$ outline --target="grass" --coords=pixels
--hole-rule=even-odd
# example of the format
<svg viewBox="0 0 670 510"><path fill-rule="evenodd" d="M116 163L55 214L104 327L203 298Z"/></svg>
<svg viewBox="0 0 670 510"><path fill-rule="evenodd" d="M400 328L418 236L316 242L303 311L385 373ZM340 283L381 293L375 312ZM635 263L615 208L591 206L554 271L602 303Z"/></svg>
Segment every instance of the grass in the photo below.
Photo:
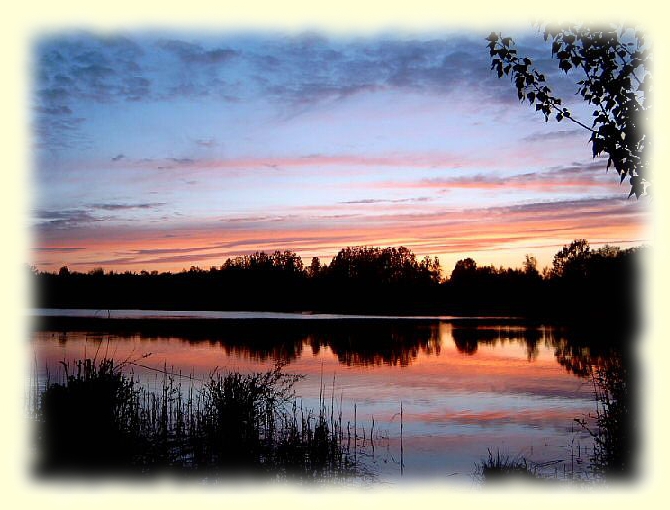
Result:
<svg viewBox="0 0 670 510"><path fill-rule="evenodd" d="M572 481L591 482L627 481L638 474L635 455L638 443L638 425L635 419L636 413L634 407L635 400L631 394L631 366L625 363L625 357L618 355L611 355L600 364L586 367L585 373L590 375L594 388L595 412L585 417L573 419L591 436L593 443L592 448L584 449L584 453L590 452L588 470L575 474L573 460L581 464L582 447L578 446L578 457L574 459L574 451L572 445L570 470L566 473L564 464L564 476L568 476ZM480 462L475 468L475 476L485 482L513 477L528 479L547 479L546 473L542 471L543 465L534 463L531 468L528 462L522 457L513 458L502 456L498 450L495 458L489 449L489 458Z"/></svg>
<svg viewBox="0 0 670 510"><path fill-rule="evenodd" d="M156 390L151 390L126 373L127 362L117 363L111 359L96 360L87 359L76 362L71 366L63 362L65 376L61 382L48 382L38 396L35 411L38 459L37 472L44 475L66 473L88 474L107 473L141 474L164 473L194 474L201 477L244 475L307 479L331 479L355 474L357 469L344 442L340 417L336 419L322 397L318 411L303 410L291 388L302 376L283 373L281 365L264 373L243 374L235 372L213 374L201 387L182 388L181 378L164 370Z"/></svg>
<svg viewBox="0 0 670 510"><path fill-rule="evenodd" d="M630 392L629 383L631 376L621 357L613 357L602 364L592 369L591 375L594 387L594 394L597 406L595 415L589 415L594 424L583 418L574 419L593 437L594 445L591 466L596 477L605 480L617 480L629 478L635 474L634 452L637 445L637 431L634 419L635 413L632 409L633 401Z"/></svg>
<svg viewBox="0 0 670 510"><path fill-rule="evenodd" d="M243 374L237 372L215 373L200 384L163 369L153 385L140 384L129 369L135 363L85 359L70 364L62 362L64 374L59 382L47 381L41 390L37 389L33 399L38 460L35 467L39 475L103 473L145 475L168 472L208 479L241 475L304 480L326 480L371 474L357 460L358 440L355 417L353 437L348 423L343 429L341 414L334 415L334 389L328 406L322 384L318 410L304 409L292 389L301 376L283 373L281 364L266 372ZM592 468L596 475L609 478L630 471L630 430L626 377L617 363L597 371L596 387L599 406L594 428L587 428L586 420L577 420L594 438ZM513 457L488 449L488 458L477 464L475 476L485 483L511 479L531 481L547 478L542 466L520 457ZM191 381L183 388L183 380Z"/></svg>
<svg viewBox="0 0 670 510"><path fill-rule="evenodd" d="M475 475L485 483L507 481L513 479L527 481L540 480L535 470L529 466L525 458L521 457L511 457L507 455L501 455L499 450L493 455L490 449L488 449L488 459L482 461L477 465Z"/></svg>

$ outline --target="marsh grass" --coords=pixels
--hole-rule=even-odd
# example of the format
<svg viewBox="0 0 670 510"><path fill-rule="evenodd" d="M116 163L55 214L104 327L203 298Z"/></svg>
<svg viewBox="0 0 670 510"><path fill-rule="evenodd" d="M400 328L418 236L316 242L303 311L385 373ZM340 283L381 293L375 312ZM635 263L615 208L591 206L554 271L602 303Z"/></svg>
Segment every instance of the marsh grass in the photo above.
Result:
<svg viewBox="0 0 670 510"><path fill-rule="evenodd" d="M218 475L267 476L283 478L324 479L354 475L357 468L344 443L340 413L336 418L322 394L318 411L304 410L295 395L293 386L302 376L283 373L281 364L264 373L241 374L236 372L214 373L201 385L195 385L193 379L163 370L153 389L139 383L128 370L134 363L84 359L70 365L63 362L64 374L60 382L47 382L35 400L36 439L38 452L37 473L42 475L68 473L84 474L115 473L124 474L179 473L208 477ZM182 386L182 380L190 381L186 388Z"/></svg>
<svg viewBox="0 0 670 510"><path fill-rule="evenodd" d="M592 369L591 376L594 388L594 396L597 405L595 415L590 415L586 418L576 418L575 421L590 434L594 442L593 451L590 461L594 475L603 480L615 480L630 477L635 474L634 455L637 439L636 423L633 419L636 413L632 410L633 400L630 395L629 382L631 376L621 357L613 357L602 365Z"/></svg>
<svg viewBox="0 0 670 510"><path fill-rule="evenodd" d="M488 451L488 459L481 461L476 467L475 474L483 483L500 482L511 480L534 481L539 480L538 474L534 468L529 465L525 458L521 457L512 457L503 454L498 450L494 456L489 448Z"/></svg>

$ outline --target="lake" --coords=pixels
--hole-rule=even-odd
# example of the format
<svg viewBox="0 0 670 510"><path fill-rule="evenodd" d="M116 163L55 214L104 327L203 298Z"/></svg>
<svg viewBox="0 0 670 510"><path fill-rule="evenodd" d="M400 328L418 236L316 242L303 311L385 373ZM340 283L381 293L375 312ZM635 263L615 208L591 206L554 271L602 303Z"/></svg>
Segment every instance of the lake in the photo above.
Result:
<svg viewBox="0 0 670 510"><path fill-rule="evenodd" d="M584 368L594 362L587 348L576 348L559 328L509 318L399 317L378 317L237 312L187 312L63 310L33 310L34 322L31 342L38 385L63 378L62 361L105 357L134 361L132 373L146 385L159 387L163 369L175 374L184 387L197 386L215 371L265 372L281 361L285 373L305 375L294 387L304 408L317 409L322 394L350 431L356 430L357 458L379 483L430 479L472 484L477 463L487 458L489 452L524 458L546 475L562 479L584 476L593 446L590 436L573 420L595 413L593 385Z"/></svg>

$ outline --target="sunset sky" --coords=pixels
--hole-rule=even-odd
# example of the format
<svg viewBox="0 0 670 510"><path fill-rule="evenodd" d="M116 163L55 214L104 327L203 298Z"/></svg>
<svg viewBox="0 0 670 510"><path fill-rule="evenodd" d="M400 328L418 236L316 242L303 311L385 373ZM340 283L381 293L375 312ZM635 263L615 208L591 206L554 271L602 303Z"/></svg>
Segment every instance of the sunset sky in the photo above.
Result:
<svg viewBox="0 0 670 510"><path fill-rule="evenodd" d="M314 255L326 262L343 246L406 246L419 256L438 256L447 276L458 259L471 256L480 264L520 266L526 253L537 257L540 267L550 264L553 253L576 238L587 238L595 248L605 243L626 247L649 243L650 200L627 199L629 185L620 185L615 171L605 172L606 160L592 158L587 131L569 122L548 122L526 104L519 104L513 84L491 72L484 31L380 33L347 37L324 33L236 32L117 32L110 34L60 32L35 38L32 54L33 190L31 224L34 266L51 272L64 265L79 272L91 269L177 271L195 265L205 268L221 265L228 257L275 249L296 251L307 265ZM516 35L520 53L532 56L575 115L590 122L572 84L550 59L550 47L536 32Z"/></svg>

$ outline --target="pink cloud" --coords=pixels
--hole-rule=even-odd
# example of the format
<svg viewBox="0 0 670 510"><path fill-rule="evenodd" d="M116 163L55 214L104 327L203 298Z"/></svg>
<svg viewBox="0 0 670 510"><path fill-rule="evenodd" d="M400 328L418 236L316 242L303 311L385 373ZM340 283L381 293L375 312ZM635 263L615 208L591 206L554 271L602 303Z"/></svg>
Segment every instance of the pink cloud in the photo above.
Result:
<svg viewBox="0 0 670 510"><path fill-rule="evenodd" d="M184 224L170 228L98 225L42 234L34 256L37 267L55 269L64 264L72 264L84 269L99 265L109 265L115 268L176 270L193 265L220 265L226 258L259 250L292 249L305 258L316 256L328 258L347 245L409 246L418 256L452 254L456 256L469 256L478 251L521 250L539 246L560 246L575 238L585 238L601 242L627 240L631 242L645 239L644 228L650 214L641 204L614 199L594 199L562 202L542 202L504 207L469 209L459 212L430 207L424 212L394 212L395 206L372 214L356 213L337 219L330 215L327 220L319 221L317 216L294 215L284 221L265 221L261 218L235 229L228 228L225 221Z"/></svg>
<svg viewBox="0 0 670 510"><path fill-rule="evenodd" d="M286 156L249 158L245 157L237 158L202 159L184 158L148 158L133 160L124 160L124 167L167 170L176 169L188 170L205 169L289 169L311 167L318 168L329 167L440 168L511 168L548 163L556 160L539 151L535 152L516 149L504 149L494 156L485 156L469 153L439 152L414 154L410 153L403 153L381 156L373 155L351 154L338 155L316 154L300 156Z"/></svg>
<svg viewBox="0 0 670 510"><path fill-rule="evenodd" d="M588 189L614 189L614 185L618 182L614 176L605 172L605 164L601 162L588 165L576 165L560 168L552 168L547 171L533 172L508 176L485 174L479 174L455 177L431 178L409 181L384 181L372 184L373 188L388 189L435 189L448 191L453 190L465 189L486 191L490 190L503 189L507 192L514 191L529 191L541 193L551 193L563 191L574 191L579 192Z"/></svg>

